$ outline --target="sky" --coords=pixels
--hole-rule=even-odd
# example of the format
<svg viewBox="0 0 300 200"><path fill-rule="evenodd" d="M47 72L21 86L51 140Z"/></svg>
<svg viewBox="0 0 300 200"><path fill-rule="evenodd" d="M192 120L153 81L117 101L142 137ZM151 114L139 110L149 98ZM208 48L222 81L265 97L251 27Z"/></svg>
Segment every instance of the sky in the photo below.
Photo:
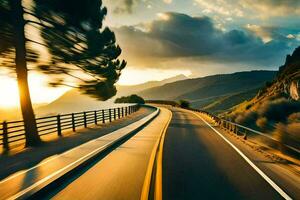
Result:
<svg viewBox="0 0 300 200"><path fill-rule="evenodd" d="M300 0L294 0L168 0L104 0L104 5L107 6L109 12L105 23L115 31L118 42L123 50L123 57L128 61L128 65L120 80L120 84L130 84L147 81L151 73L159 79L175 72L195 77L221 73L229 73L237 71L266 69L271 70L277 70L279 66L283 64L286 55L292 52L300 43ZM131 72L137 73L141 76L130 77Z"/></svg>
<svg viewBox="0 0 300 200"><path fill-rule="evenodd" d="M292 53L293 49L300 45L300 0L294 0L103 0L103 4L107 7L108 13L104 25L109 27L115 32L118 44L122 47L122 56L128 63L120 78L118 84L125 85L137 84L152 80L160 80L181 74L191 77L198 77L223 73L229 73L239 71L264 69L269 70L277 70L279 66L283 64L286 55ZM30 71L30 84L31 96L34 103L49 103L64 93L68 88L53 89L48 87L46 77ZM0 89L1 93L0 100L0 107L14 106L18 104L18 98L17 85L14 79L4 74L0 74Z"/></svg>

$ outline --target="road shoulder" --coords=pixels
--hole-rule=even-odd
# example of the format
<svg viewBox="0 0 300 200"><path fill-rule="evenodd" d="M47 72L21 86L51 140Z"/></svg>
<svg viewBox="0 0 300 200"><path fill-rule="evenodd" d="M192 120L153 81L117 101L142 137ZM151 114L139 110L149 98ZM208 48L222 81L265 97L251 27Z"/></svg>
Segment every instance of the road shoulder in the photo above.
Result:
<svg viewBox="0 0 300 200"><path fill-rule="evenodd" d="M273 155L258 148L252 143L241 138L223 129L215 124L213 120L206 115L197 113L199 115L223 136L241 151L245 155L262 171L281 188L293 198L298 199L300 198L300 175L299 166L289 162L283 160Z"/></svg>

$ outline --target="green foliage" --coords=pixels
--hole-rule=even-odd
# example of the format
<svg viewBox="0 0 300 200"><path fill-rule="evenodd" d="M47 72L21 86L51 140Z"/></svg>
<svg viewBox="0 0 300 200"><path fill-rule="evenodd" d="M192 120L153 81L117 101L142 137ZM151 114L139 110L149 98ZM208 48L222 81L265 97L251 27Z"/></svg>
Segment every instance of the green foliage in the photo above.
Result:
<svg viewBox="0 0 300 200"><path fill-rule="evenodd" d="M189 102L185 100L180 100L179 103L180 107L183 108L190 108L190 102Z"/></svg>
<svg viewBox="0 0 300 200"><path fill-rule="evenodd" d="M26 61L38 64L37 68L32 68L41 71L46 74L53 76L51 80L50 85L54 87L63 85L72 86L93 97L103 100L110 98L116 94L116 88L114 85L118 80L122 70L126 67L126 61L117 59L121 53L121 49L116 43L116 39L114 34L108 27L103 27L102 23L107 13L106 7L103 7L101 0L63 0L33 0L33 4L23 4L23 11L25 19L24 23L27 30L38 30L41 35L41 40L31 36L29 31L26 40L26 46ZM10 0L0 0L0 46L1 66L15 70L15 39L17 36L13 29L14 25L13 10L11 7ZM33 49L31 44L40 45L47 49L50 54L50 59L46 60L42 58L40 54Z"/></svg>
<svg viewBox="0 0 300 200"><path fill-rule="evenodd" d="M79 88L83 93L88 94L101 100L106 100L116 94L116 89L114 85L119 78L122 69L126 66L126 61L117 60L121 53L121 48L116 43L116 39L114 34L108 27L102 28L102 22L107 13L107 9L102 6L102 1L96 0L67 0L63 1L59 0L35 0L35 11L40 18L47 19L46 22L51 24L51 26L42 26L41 30L43 39L47 46L52 56L50 61L40 66L39 69L48 74L57 76L61 74L66 74L71 76L79 81ZM65 85L64 78L53 81L52 84L54 86ZM86 77L78 75L77 70L86 75Z"/></svg>
<svg viewBox="0 0 300 200"><path fill-rule="evenodd" d="M115 103L133 103L144 104L145 102L143 98L139 96L134 94L135 95L132 95L124 97L117 98L115 101Z"/></svg>

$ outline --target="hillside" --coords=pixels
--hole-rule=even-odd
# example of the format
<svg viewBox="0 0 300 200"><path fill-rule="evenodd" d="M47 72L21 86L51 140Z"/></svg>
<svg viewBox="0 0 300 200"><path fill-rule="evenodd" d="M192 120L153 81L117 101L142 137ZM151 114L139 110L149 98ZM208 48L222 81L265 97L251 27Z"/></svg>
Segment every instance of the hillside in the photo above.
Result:
<svg viewBox="0 0 300 200"><path fill-rule="evenodd" d="M249 72L240 72L229 74L216 75L200 78L185 80L167 84L157 87L149 89L142 91L137 94L141 96L146 99L174 100L186 99L192 102L192 106L202 108L212 103L221 98L225 97L229 98L234 95L251 90L262 87L268 81L273 80L276 73L275 71L251 71ZM254 96L248 96L244 98L241 98L239 103Z"/></svg>
<svg viewBox="0 0 300 200"><path fill-rule="evenodd" d="M265 132L269 132L281 140L283 140L300 144L300 103L299 99L300 91L299 85L300 79L300 47L294 51L292 55L288 55L285 64L281 66L276 78L273 82L268 83L265 87L261 88L254 98L237 106L231 111L225 114L228 117L237 122Z"/></svg>
<svg viewBox="0 0 300 200"><path fill-rule="evenodd" d="M118 85L117 88L118 90L117 97L125 96L137 93L151 88L161 86L165 84L179 81L188 79L189 78L182 74L177 76L162 80L163 81L150 81L142 84L125 86L121 85Z"/></svg>
<svg viewBox="0 0 300 200"><path fill-rule="evenodd" d="M137 93L139 91L153 87L180 80L187 79L187 77L183 75L179 75L174 77L160 81L153 81L142 84L130 86L117 86L118 91L117 95L113 98L104 102L103 101L99 101L95 99L81 93L75 89L71 90L67 92L59 98L54 101L53 102L38 109L36 109L36 114L40 116L43 115L48 115L60 113L67 113L78 112L86 110L93 110L105 108L113 106L115 99L122 96L125 96Z"/></svg>
<svg viewBox="0 0 300 200"><path fill-rule="evenodd" d="M259 88L255 88L255 89L248 90L244 92L236 93L238 94L228 95L224 96L217 99L213 102L203 107L203 110L205 110L209 112L214 112L212 113L218 114L230 109L235 106L240 104L245 101L252 99L256 95L259 90Z"/></svg>

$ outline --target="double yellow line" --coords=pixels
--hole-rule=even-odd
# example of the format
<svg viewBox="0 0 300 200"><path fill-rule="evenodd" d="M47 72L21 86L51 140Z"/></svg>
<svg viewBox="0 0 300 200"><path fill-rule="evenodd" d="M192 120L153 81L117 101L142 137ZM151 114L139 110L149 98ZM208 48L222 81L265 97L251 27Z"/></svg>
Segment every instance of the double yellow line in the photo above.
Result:
<svg viewBox="0 0 300 200"><path fill-rule="evenodd" d="M148 165L144 182L142 190L141 198L139 199L144 200L149 200L149 195L151 191L150 190L152 181L156 181L154 183L154 199L157 200L161 200L162 198L162 169L163 149L164 141L167 129L171 121L172 117L172 113L170 110L166 110L169 112L169 117L167 122L161 132L160 137L155 144L155 145L151 153L150 159ZM152 178L153 176L154 180Z"/></svg>

